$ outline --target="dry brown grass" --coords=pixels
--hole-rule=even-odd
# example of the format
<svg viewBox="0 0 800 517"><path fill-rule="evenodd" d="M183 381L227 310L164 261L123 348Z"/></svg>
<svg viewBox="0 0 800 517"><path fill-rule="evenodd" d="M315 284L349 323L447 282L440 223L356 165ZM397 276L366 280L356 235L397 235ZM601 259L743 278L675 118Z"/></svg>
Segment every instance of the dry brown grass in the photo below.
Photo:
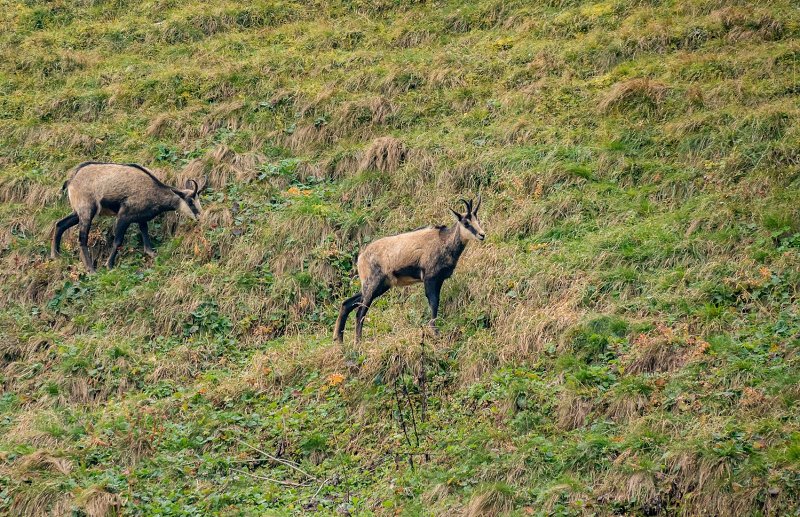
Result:
<svg viewBox="0 0 800 517"><path fill-rule="evenodd" d="M324 172L327 177L333 180L339 180L353 175L359 171L359 161L358 152L350 150L346 150L335 154L329 157L319 164L320 169Z"/></svg>
<svg viewBox="0 0 800 517"><path fill-rule="evenodd" d="M559 426L565 430L571 430L579 428L585 425L588 417L595 410L595 404L592 397L578 394L566 388L558 397L556 404L556 420Z"/></svg>
<svg viewBox="0 0 800 517"><path fill-rule="evenodd" d="M335 141L333 132L328 124L317 125L312 123L304 125L298 127L289 135L284 136L283 141L285 146L294 151L306 151L318 146L329 145Z"/></svg>
<svg viewBox="0 0 800 517"><path fill-rule="evenodd" d="M414 30L404 29L397 34L393 39L394 44L401 48L412 48L420 46L433 40L437 36L427 30L421 29Z"/></svg>
<svg viewBox="0 0 800 517"><path fill-rule="evenodd" d="M222 187L231 181L247 182L252 180L258 176L258 166L265 162L266 158L259 152L237 153L225 144L220 144L208 153L205 157L193 160L186 165L183 170L177 173L172 180L177 185L182 185L189 179L208 178L208 186L215 188Z"/></svg>
<svg viewBox="0 0 800 517"><path fill-rule="evenodd" d="M763 489L758 480L751 486L734 488L731 484L732 466L723 458L705 458L696 453L684 452L672 456L667 460L668 468L668 481L673 487L671 497L682 502L680 514L685 516L702 515L717 515L723 517L730 517L760 513L769 502L759 501L759 494Z"/></svg>
<svg viewBox="0 0 800 517"><path fill-rule="evenodd" d="M170 353L174 360L166 362L162 361L157 363L157 365L148 376L149 381L155 383L165 380L179 381L183 381L194 378L202 368L203 357L200 351L190 345L187 344L176 347Z"/></svg>
<svg viewBox="0 0 800 517"><path fill-rule="evenodd" d="M394 137L388 136L375 139L370 146L362 155L358 167L360 171L371 169L375 169L385 173L390 173L396 171L403 163L407 159L408 149L403 141Z"/></svg>
<svg viewBox="0 0 800 517"><path fill-rule="evenodd" d="M634 417L642 415L650 405L650 398L646 395L639 393L623 393L613 398L608 404L605 413L608 418L616 422L622 422L627 421Z"/></svg>
<svg viewBox="0 0 800 517"><path fill-rule="evenodd" d="M684 365L689 358L689 349L681 344L679 339L672 330L666 327L662 327L653 334L640 334L634 338L630 353L622 358L626 371L632 374L670 372Z"/></svg>
<svg viewBox="0 0 800 517"><path fill-rule="evenodd" d="M108 491L104 488L99 486L94 486L84 491L76 498L76 502L86 513L87 517L109 517L121 514L123 501L120 495Z"/></svg>
<svg viewBox="0 0 800 517"><path fill-rule="evenodd" d="M52 185L45 185L25 176L17 176L9 174L0 177L0 202L5 203L22 203L28 206L39 207L52 204L58 200L62 195L59 187Z"/></svg>
<svg viewBox="0 0 800 517"><path fill-rule="evenodd" d="M152 137L159 137L163 135L166 131L170 129L170 115L163 113L156 116L150 123L146 129L145 132L146 135Z"/></svg>
<svg viewBox="0 0 800 517"><path fill-rule="evenodd" d="M195 137L202 138L212 134L219 129L226 128L231 131L237 131L242 125L241 120L248 106L244 101L238 100L234 100L216 104L211 112L205 118L199 129L199 133Z"/></svg>
<svg viewBox="0 0 800 517"><path fill-rule="evenodd" d="M63 281L63 265L56 261L45 261L40 257L33 257L28 254L12 252L5 259L9 269L0 270L0 281L9 288L6 292L7 299L33 303L41 303L54 295L57 289ZM18 274L21 270L24 274Z"/></svg>
<svg viewBox="0 0 800 517"><path fill-rule="evenodd" d="M369 128L387 123L397 110L388 98L381 96L377 96L361 100L344 103L340 109L335 121L331 124L334 128L338 137L350 134L359 127L364 127Z"/></svg>
<svg viewBox="0 0 800 517"><path fill-rule="evenodd" d="M711 20L721 25L727 40L733 43L737 42L755 40L772 41L780 38L785 29L783 22L775 18L766 12L755 9L751 6L728 6L714 11L708 16Z"/></svg>
<svg viewBox="0 0 800 517"><path fill-rule="evenodd" d="M31 517L47 517L72 515L73 496L62 488L62 481L57 479L39 481L31 485L17 485L9 490L11 498L10 511L9 515Z"/></svg>
<svg viewBox="0 0 800 517"><path fill-rule="evenodd" d="M47 471L64 475L69 475L72 470L72 463L67 459L54 456L44 450L39 450L20 459L14 465L14 469L19 475L39 471Z"/></svg>
<svg viewBox="0 0 800 517"><path fill-rule="evenodd" d="M597 499L603 503L612 502L624 505L635 501L637 507L651 514L658 513L664 509L658 480L652 473L644 471L635 471L633 472L616 472L608 475L603 483L597 490ZM619 458L616 464L620 463Z"/></svg>
<svg viewBox="0 0 800 517"><path fill-rule="evenodd" d="M59 440L49 433L42 429L50 423L59 422L59 417L53 410L37 410L32 408L20 414L20 415L6 432L4 436L8 443L27 444L46 450L54 450L59 444Z"/></svg>
<svg viewBox="0 0 800 517"><path fill-rule="evenodd" d="M512 496L506 492L490 485L479 491L472 497L462 513L463 517L495 517L508 514L514 509L514 500Z"/></svg>
<svg viewBox="0 0 800 517"><path fill-rule="evenodd" d="M613 110L641 105L652 109L657 108L662 104L666 97L669 88L664 83L646 78L638 78L623 81L615 84L603 97L598 104L598 108L602 113L607 113Z"/></svg>

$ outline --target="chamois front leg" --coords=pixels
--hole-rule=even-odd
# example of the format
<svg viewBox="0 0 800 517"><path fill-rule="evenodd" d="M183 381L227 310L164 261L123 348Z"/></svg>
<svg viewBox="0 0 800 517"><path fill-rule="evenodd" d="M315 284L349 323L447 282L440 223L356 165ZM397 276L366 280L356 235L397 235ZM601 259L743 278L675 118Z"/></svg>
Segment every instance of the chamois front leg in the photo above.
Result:
<svg viewBox="0 0 800 517"><path fill-rule="evenodd" d="M149 235L148 228L148 221L143 221L138 223L139 228L141 233L142 240L145 254L152 258L155 258L156 253L152 246Z"/></svg>
<svg viewBox="0 0 800 517"><path fill-rule="evenodd" d="M113 249L107 261L107 265L108 269L112 269L114 267L116 256L123 243L125 234L131 221L124 215L120 215L117 220L114 231L114 236Z"/></svg>
<svg viewBox="0 0 800 517"><path fill-rule="evenodd" d="M425 280L425 293L428 300L431 311L432 317L428 325L431 329L434 335L438 335L438 330L436 326L436 320L438 316L439 303L440 299L440 292L444 281L434 277L433 279Z"/></svg>

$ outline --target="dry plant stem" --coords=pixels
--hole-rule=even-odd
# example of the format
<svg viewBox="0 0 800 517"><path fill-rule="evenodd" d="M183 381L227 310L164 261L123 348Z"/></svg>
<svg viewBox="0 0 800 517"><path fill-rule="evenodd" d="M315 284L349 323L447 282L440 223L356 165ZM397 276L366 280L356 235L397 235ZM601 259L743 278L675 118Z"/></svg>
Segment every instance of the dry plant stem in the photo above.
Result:
<svg viewBox="0 0 800 517"><path fill-rule="evenodd" d="M316 481L319 479L314 477L298 467L295 463L288 460L282 459L269 454L264 451L253 446L241 440L237 440L237 442L246 446L262 454L271 460L285 465L293 469L307 477Z"/></svg>

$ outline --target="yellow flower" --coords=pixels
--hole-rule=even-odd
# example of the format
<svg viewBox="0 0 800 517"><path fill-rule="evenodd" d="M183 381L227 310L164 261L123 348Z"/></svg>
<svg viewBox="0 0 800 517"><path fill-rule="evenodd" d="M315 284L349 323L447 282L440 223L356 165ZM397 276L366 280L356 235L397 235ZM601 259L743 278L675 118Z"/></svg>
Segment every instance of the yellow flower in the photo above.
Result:
<svg viewBox="0 0 800 517"><path fill-rule="evenodd" d="M332 386L336 386L340 384L345 380L345 376L341 374L337 373L334 373L329 375L327 379L328 385Z"/></svg>

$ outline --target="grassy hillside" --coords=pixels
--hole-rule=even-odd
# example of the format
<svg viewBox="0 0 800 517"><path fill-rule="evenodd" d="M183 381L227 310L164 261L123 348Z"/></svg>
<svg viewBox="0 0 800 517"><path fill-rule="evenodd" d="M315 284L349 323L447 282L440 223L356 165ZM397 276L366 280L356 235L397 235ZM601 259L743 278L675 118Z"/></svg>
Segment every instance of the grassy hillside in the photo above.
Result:
<svg viewBox="0 0 800 517"><path fill-rule="evenodd" d="M653 0L441 1L355 0L312 1L24 0L0 5L0 515L287 515L291 514L466 515L792 515L800 504L800 11L795 1ZM87 276L79 261L74 230L66 234L62 258L48 259L52 224L70 211L59 190L71 167L86 159L143 163L169 183L209 175L202 223L166 216L151 225L158 257L146 257L132 228L116 269ZM330 333L342 299L357 291L353 260L362 245L380 236L451 220L446 208L481 191L487 242L470 245L443 293L439 338L422 335L428 309L421 287L392 291L372 307L362 344L333 345ZM108 255L110 220L104 219L90 237L99 264Z"/></svg>

